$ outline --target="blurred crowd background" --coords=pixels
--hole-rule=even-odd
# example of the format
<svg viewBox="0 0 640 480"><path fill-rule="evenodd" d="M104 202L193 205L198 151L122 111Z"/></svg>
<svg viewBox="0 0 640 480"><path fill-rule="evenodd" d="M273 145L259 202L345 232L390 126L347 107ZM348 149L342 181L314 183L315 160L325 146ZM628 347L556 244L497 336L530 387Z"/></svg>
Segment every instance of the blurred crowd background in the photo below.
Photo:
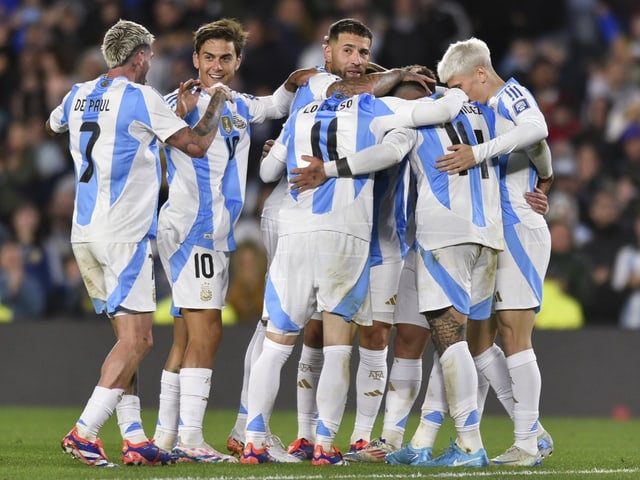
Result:
<svg viewBox="0 0 640 480"><path fill-rule="evenodd" d="M156 36L155 55L147 82L164 94L176 88L179 82L197 76L191 62L192 32L204 23L223 17L238 18L251 34L233 89L257 95L270 94L296 68L323 64L321 42L329 24L339 18L354 17L364 21L374 32L372 60L388 68L420 63L435 70L438 60L450 42L475 36L488 42L494 64L504 80L513 76L533 92L548 122L555 174L547 218L552 234L552 252L538 328L579 328L593 326L640 328L640 3L636 0L535 0L478 2L473 0L24 0L2 0L0 7L0 321L99 321L86 294L69 243L74 193L73 168L65 136L53 140L44 133L44 121L74 83L92 79L107 71L99 49L104 32L120 18L141 22ZM265 140L277 136L281 120L254 127L246 206L237 231L239 247L232 257L231 276L225 319L226 323L255 323L261 312L266 260L259 236L260 204L273 186L262 184L257 176L260 152ZM169 288L159 263L157 273L158 323L169 323Z"/></svg>

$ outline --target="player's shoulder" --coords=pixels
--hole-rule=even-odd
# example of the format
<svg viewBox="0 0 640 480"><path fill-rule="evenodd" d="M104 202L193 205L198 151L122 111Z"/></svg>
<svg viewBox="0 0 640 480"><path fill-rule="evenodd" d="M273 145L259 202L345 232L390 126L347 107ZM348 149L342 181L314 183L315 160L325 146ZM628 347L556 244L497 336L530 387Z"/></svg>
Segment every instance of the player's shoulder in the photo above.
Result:
<svg viewBox="0 0 640 480"><path fill-rule="evenodd" d="M510 78L498 91L494 97L498 102L501 108L503 108L512 115L516 116L522 113L533 109L537 109L537 105L533 96L529 89L521 84L513 78Z"/></svg>
<svg viewBox="0 0 640 480"><path fill-rule="evenodd" d="M494 96L501 103L508 106L516 104L524 99L529 100L533 98L533 96L529 89L513 78L511 78L504 83Z"/></svg>

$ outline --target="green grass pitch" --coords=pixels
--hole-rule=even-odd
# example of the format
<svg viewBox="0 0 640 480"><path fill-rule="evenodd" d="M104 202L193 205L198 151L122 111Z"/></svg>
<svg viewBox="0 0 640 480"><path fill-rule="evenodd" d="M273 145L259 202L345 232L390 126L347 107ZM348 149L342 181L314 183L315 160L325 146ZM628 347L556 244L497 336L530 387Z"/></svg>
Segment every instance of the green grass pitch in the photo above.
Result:
<svg viewBox="0 0 640 480"><path fill-rule="evenodd" d="M347 467L313 467L307 462L299 464L279 464L254 466L235 464L183 464L161 467L123 467L116 469L101 469L88 467L61 452L60 440L72 426L80 412L81 408L36 408L0 407L0 480L115 479L155 479L168 478L188 480L196 479L227 480L239 479L258 480L325 479L374 480L416 478L457 478L510 479L514 478L595 480L640 479L640 420L619 421L587 418L544 418L543 423L554 439L557 450L540 468L506 468L502 467L441 469L391 466L383 464L352 464ZM507 417L489 416L482 421L483 440L490 457L503 452L512 442L512 425ZM235 412L209 409L205 418L205 436L209 443L221 451L225 451L225 441L235 419ZM272 430L287 443L293 440L296 434L296 417L294 412L276 412L271 419ZM112 417L101 432L106 451L112 461L119 462L121 441L116 422ZM354 421L353 412L347 412L336 444L344 451L348 448L350 432ZM447 445L453 433L451 421L447 419L435 447L436 454ZM156 415L155 410L144 410L143 417L147 434L152 436ZM409 421L405 441L409 440L419 420L415 415ZM380 427L378 423L373 434L379 433Z"/></svg>

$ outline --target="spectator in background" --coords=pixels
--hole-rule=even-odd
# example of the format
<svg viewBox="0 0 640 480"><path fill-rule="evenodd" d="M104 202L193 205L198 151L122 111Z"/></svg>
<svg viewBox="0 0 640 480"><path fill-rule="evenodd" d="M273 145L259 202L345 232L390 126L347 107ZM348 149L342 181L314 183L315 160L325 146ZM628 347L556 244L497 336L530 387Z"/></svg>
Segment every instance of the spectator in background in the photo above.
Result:
<svg viewBox="0 0 640 480"><path fill-rule="evenodd" d="M69 312L69 303L74 304L76 300L64 298L68 293L77 298L77 294L73 293L75 289L75 278L68 265L72 252L70 241L75 193L75 177L71 174L59 180L54 187L50 201L45 211L48 222L47 231L43 239L43 245L48 258L52 284L52 292L50 296L49 311L53 316L64 315Z"/></svg>
<svg viewBox="0 0 640 480"><path fill-rule="evenodd" d="M532 40L527 37L516 37L510 44L509 49L504 56L497 68L497 72L504 78L512 77L526 79L533 63L536 57L536 48Z"/></svg>
<svg viewBox="0 0 640 480"><path fill-rule="evenodd" d="M591 277L594 287L589 299L585 302L584 307L588 315L586 320L591 325L615 325L619 316L623 297L621 293L614 290L611 285L612 270L616 253L628 240L628 234L620 227L620 209L616 202L614 193L608 189L604 189L597 192L589 209L589 217L586 225L589 236L587 242L578 250L590 261Z"/></svg>
<svg viewBox="0 0 640 480"><path fill-rule="evenodd" d="M556 270L548 269L543 286L543 294L544 300L540 310L535 319L535 327L538 329L548 329L561 330L581 328L584 324L584 315L581 304L564 290L562 280L556 276Z"/></svg>
<svg viewBox="0 0 640 480"><path fill-rule="evenodd" d="M120 0L99 0L94 2L89 2L83 3L87 9L86 19L87 18L92 20L84 23L79 32L82 44L87 46L92 45L100 45L105 34L109 27L114 24L121 18L126 17L123 4Z"/></svg>
<svg viewBox="0 0 640 480"><path fill-rule="evenodd" d="M13 55L9 46L9 29L0 22L0 141L5 137L8 126L10 122L10 94L17 86L18 79L15 70L13 69L14 59Z"/></svg>
<svg viewBox="0 0 640 480"><path fill-rule="evenodd" d="M71 253L62 259L64 276L62 286L57 291L56 299L59 303L56 311L58 315L75 320L96 320L95 311L91 300L84 285L82 277L75 257Z"/></svg>
<svg viewBox="0 0 640 480"><path fill-rule="evenodd" d="M640 104L640 87L630 76L631 69L629 59L620 54L616 55L612 53L604 59L600 68L592 73L589 78L589 92L594 92L600 93L605 91L611 103L611 108L607 119L606 140L612 142L619 140L629 123L629 115L630 107L634 108Z"/></svg>
<svg viewBox="0 0 640 480"><path fill-rule="evenodd" d="M37 320L39 316L43 314L46 302L46 295L36 278L26 270L22 250L19 244L14 241L8 241L0 245L0 304L11 311L11 321Z"/></svg>
<svg viewBox="0 0 640 480"><path fill-rule="evenodd" d="M616 163L623 174L631 179L636 186L640 188L640 122L630 124L623 132L620 138L620 154Z"/></svg>
<svg viewBox="0 0 640 480"><path fill-rule="evenodd" d="M576 196L581 221L588 221L589 209L597 192L603 189L611 184L613 176L606 169L602 158L594 143L585 138L578 142L574 142L572 146L573 154L572 158L575 163L576 169L576 173L574 178L575 198Z"/></svg>
<svg viewBox="0 0 640 480"><path fill-rule="evenodd" d="M222 0L185 0L185 6L183 22L185 28L192 32L197 30L202 25L222 17L223 4Z"/></svg>
<svg viewBox="0 0 640 480"><path fill-rule="evenodd" d="M82 42L80 34L82 26L86 21L86 10L80 2L66 1L60 1L52 4L45 16L45 20L50 32L50 46L53 51L59 60L61 70L68 76L73 70L77 61L77 54L87 47ZM52 109L57 103L51 105Z"/></svg>
<svg viewBox="0 0 640 480"><path fill-rule="evenodd" d="M628 329L640 329L640 210L637 209L634 216L633 229L634 237L633 241L623 246L617 251L613 271L611 277L611 284L613 289L623 295L623 303L618 320L618 325L623 328Z"/></svg>
<svg viewBox="0 0 640 480"><path fill-rule="evenodd" d="M155 68L150 71L148 82L162 93L178 88L180 82L187 78L192 78L196 74L190 62L192 50L192 32L186 28L185 19L185 10L183 2L176 0L158 0L152 3L151 16L152 30L156 32L156 36L154 62ZM185 64L186 59L189 63Z"/></svg>
<svg viewBox="0 0 640 480"><path fill-rule="evenodd" d="M11 225L15 241L21 247L24 269L39 285L39 290L42 291L48 302L51 291L51 274L48 256L41 241L43 232L43 228L40 211L33 203L27 202L22 202L14 211Z"/></svg>
<svg viewBox="0 0 640 480"><path fill-rule="evenodd" d="M39 191L40 181L36 161L36 153L33 145L28 142L29 133L25 122L14 122L10 124L6 142L0 152L0 219L9 223L15 209L21 204L24 199L36 200Z"/></svg>
<svg viewBox="0 0 640 480"><path fill-rule="evenodd" d="M107 71L107 66L98 46L92 46L85 49L79 57L76 66L73 76L72 76L74 83L88 81L97 77Z"/></svg>
<svg viewBox="0 0 640 480"><path fill-rule="evenodd" d="M551 236L551 253L548 270L550 275L560 286L561 290L583 304L588 302L594 287L591 277L589 261L582 255L576 251L572 225L564 219L559 218L548 222ZM544 303L546 304L546 297L543 292Z"/></svg>
<svg viewBox="0 0 640 480"><path fill-rule="evenodd" d="M387 66L397 66L417 64L429 66L434 66L440 58L450 43L467 38L471 35L470 21L466 13L457 2L445 0L433 0L426 2L418 0L396 0L393 4L393 13L385 31L380 49L374 57L377 63Z"/></svg>

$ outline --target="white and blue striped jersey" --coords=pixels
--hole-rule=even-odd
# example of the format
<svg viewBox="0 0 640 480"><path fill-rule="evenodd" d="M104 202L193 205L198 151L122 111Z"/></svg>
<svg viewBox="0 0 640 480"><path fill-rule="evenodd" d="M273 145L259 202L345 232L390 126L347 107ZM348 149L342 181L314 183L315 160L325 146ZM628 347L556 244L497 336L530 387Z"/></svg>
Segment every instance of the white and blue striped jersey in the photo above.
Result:
<svg viewBox="0 0 640 480"><path fill-rule="evenodd" d="M395 128L435 123L450 120L459 109L464 94L450 95L439 100L409 101L393 97L377 98L366 93L347 98L339 92L324 101L315 101L295 111L288 119L279 138L261 164L261 176L264 181L272 181L278 178L285 167L289 178L292 169L306 166L307 162L301 159L301 155L310 155L328 161L337 160L379 142L386 131ZM331 178L316 188L299 194L291 189L285 197L280 210L278 227L280 235L321 230L336 231L352 235L370 241L373 212L373 175L366 174L349 177Z"/></svg>
<svg viewBox="0 0 640 480"><path fill-rule="evenodd" d="M244 205L250 143L251 123L287 116L293 96L281 86L272 96L258 97L232 92L234 102L226 101L222 112L218 131L205 157L193 158L176 148L169 145L165 148L169 189L167 202L163 205L161 215L177 230L179 240L183 241L188 236L198 245L218 251L235 251L234 227ZM190 126L195 126L206 111L210 98L209 94L202 90L195 108L184 118ZM165 96L169 105L175 109L178 90Z"/></svg>
<svg viewBox="0 0 640 480"><path fill-rule="evenodd" d="M465 243L476 243L499 250L504 249L503 230L501 216L497 158L485 160L469 170L453 175L439 171L436 167L436 159L446 153L449 146L462 143L472 145L478 144L495 136L493 112L486 106L468 102L453 121L441 125L421 127L415 131L415 144L409 154L412 169L416 177L418 194L416 204L416 238L422 249L429 250Z"/></svg>
<svg viewBox="0 0 640 480"><path fill-rule="evenodd" d="M292 112L314 101L319 101L327 99L327 90L334 82L342 80L340 77L327 71L324 67L315 67L318 69L318 73L310 77L309 78L306 84L298 88L291 106L291 112Z"/></svg>
<svg viewBox="0 0 640 480"><path fill-rule="evenodd" d="M410 184L410 169L408 159L404 159L400 164L376 172L374 178L373 199L373 222L370 249L370 265L374 266L389 263L401 262L404 258L408 249L406 241L406 234L408 218L408 195Z"/></svg>
<svg viewBox="0 0 640 480"><path fill-rule="evenodd" d="M538 228L547 226L546 221L543 216L533 210L524 197L524 192L532 192L538 180L538 174L525 148L545 137L547 132L545 123L544 129L539 126L540 122L545 122L544 116L538 107L531 92L511 78L496 94L489 102L489 106L496 112L496 135L502 137L513 137L511 152L500 156L500 187L502 199L502 205L503 221L505 225L513 225L517 223L522 223L530 228ZM532 129L538 132L535 138L530 137Z"/></svg>
<svg viewBox="0 0 640 480"><path fill-rule="evenodd" d="M512 78L508 80L488 102L488 106L496 113L496 139L473 148L476 159L499 156L503 218L504 225L512 225L521 222L531 228L545 227L546 222L543 216L537 213L527 204L523 194L532 191L537 183L538 175L535 167L524 149L547 137L548 132L545 119L530 91Z"/></svg>
<svg viewBox="0 0 640 480"><path fill-rule="evenodd" d="M71 238L71 242L138 242L147 235L154 236L157 228L157 208L161 169L158 152L157 137L162 141L188 125L172 111L158 92L151 87L131 82L125 77L110 78L100 77L91 81L74 85L58 107L53 110L49 118L50 127L56 134L69 130L69 144L76 174L76 193Z"/></svg>

